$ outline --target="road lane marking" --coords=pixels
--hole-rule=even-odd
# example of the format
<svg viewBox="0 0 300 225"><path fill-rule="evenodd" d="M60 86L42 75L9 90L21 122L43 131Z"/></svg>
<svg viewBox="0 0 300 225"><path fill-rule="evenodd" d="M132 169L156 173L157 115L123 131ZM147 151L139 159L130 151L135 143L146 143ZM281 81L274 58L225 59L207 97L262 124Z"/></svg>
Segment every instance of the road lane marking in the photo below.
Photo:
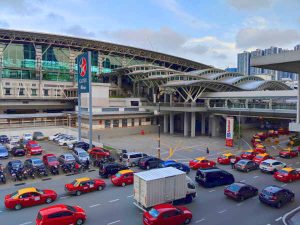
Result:
<svg viewBox="0 0 300 225"><path fill-rule="evenodd" d="M118 199L113 199L115 200L111 200L108 202L112 203L120 200Z"/></svg>
<svg viewBox="0 0 300 225"><path fill-rule="evenodd" d="M212 193L210 192L215 192L217 190L211 190L208 192Z"/></svg>
<svg viewBox="0 0 300 225"><path fill-rule="evenodd" d="M60 197L60 199L65 199L71 197L69 196L64 196Z"/></svg>
<svg viewBox="0 0 300 225"><path fill-rule="evenodd" d="M91 208L96 207L102 205L100 204L97 204L89 206Z"/></svg>
<svg viewBox="0 0 300 225"><path fill-rule="evenodd" d="M242 202L235 205L240 206L245 203Z"/></svg>
<svg viewBox="0 0 300 225"><path fill-rule="evenodd" d="M283 218L281 217L277 218L275 221L277 222L281 220Z"/></svg>
<svg viewBox="0 0 300 225"><path fill-rule="evenodd" d="M287 185L288 184L282 184L281 187L283 187Z"/></svg>
<svg viewBox="0 0 300 225"><path fill-rule="evenodd" d="M117 223L121 222L119 221L121 220L119 220L112 222L107 224L107 225L111 225Z"/></svg>
<svg viewBox="0 0 300 225"><path fill-rule="evenodd" d="M201 223L199 222L205 221L205 218L203 218L194 222L197 223Z"/></svg>
<svg viewBox="0 0 300 225"><path fill-rule="evenodd" d="M133 197L133 195L129 195L129 196L126 197L129 198Z"/></svg>
<svg viewBox="0 0 300 225"><path fill-rule="evenodd" d="M227 211L228 210L223 210L218 212L218 213L222 214L223 213Z"/></svg>
<svg viewBox="0 0 300 225"><path fill-rule="evenodd" d="M259 177L260 176L254 176L253 178L255 179Z"/></svg>
<svg viewBox="0 0 300 225"><path fill-rule="evenodd" d="M32 221L30 221L23 223L19 224L19 225L23 225L32 224Z"/></svg>
<svg viewBox="0 0 300 225"><path fill-rule="evenodd" d="M239 182L245 182L247 180L242 180Z"/></svg>

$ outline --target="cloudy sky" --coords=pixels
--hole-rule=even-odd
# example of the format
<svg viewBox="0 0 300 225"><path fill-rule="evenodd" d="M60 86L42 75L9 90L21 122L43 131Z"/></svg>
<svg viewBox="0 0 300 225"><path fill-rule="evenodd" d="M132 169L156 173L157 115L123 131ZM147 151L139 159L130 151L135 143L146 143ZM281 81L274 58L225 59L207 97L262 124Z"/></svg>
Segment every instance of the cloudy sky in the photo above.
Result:
<svg viewBox="0 0 300 225"><path fill-rule="evenodd" d="M142 48L171 54L187 58L207 64L222 68L231 67L236 67L236 54L241 51L259 48L267 48L271 46L277 46L285 48L291 48L295 45L300 43L300 0L0 0L0 28L14 29L70 35L129 45Z"/></svg>

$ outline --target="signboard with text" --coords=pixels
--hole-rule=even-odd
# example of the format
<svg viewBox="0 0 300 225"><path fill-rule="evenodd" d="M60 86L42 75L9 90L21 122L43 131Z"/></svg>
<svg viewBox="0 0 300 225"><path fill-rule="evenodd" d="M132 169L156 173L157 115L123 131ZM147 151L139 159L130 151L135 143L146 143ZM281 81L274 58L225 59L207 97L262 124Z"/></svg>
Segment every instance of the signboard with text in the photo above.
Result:
<svg viewBox="0 0 300 225"><path fill-rule="evenodd" d="M90 63L89 55L88 52L87 52L78 56L77 67L78 65L78 93L89 93L89 87L90 71L91 71L89 67Z"/></svg>
<svg viewBox="0 0 300 225"><path fill-rule="evenodd" d="M234 131L234 118L232 117L227 117L226 122L226 146L231 147L233 147L233 143Z"/></svg>

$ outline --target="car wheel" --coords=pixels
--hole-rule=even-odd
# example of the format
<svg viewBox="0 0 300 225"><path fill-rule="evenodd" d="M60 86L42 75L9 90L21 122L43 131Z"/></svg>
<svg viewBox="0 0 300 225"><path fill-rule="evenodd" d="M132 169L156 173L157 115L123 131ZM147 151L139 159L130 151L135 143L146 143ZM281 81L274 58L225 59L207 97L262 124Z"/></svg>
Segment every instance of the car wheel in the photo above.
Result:
<svg viewBox="0 0 300 225"><path fill-rule="evenodd" d="M258 191L257 189L254 193L254 196L257 196L258 195Z"/></svg>
<svg viewBox="0 0 300 225"><path fill-rule="evenodd" d="M281 208L282 204L280 200L276 205L277 208Z"/></svg>
<svg viewBox="0 0 300 225"><path fill-rule="evenodd" d="M239 196L239 201L244 201L245 198L242 196L240 198Z"/></svg>
<svg viewBox="0 0 300 225"><path fill-rule="evenodd" d="M81 191L76 191L76 195L79 196L81 195Z"/></svg>
<svg viewBox="0 0 300 225"><path fill-rule="evenodd" d="M150 166L148 164L146 167L147 170L150 170Z"/></svg>
<svg viewBox="0 0 300 225"><path fill-rule="evenodd" d="M45 202L48 204L49 204L53 201L52 200L51 198L47 198Z"/></svg>
<svg viewBox="0 0 300 225"><path fill-rule="evenodd" d="M289 179L290 184L293 180L291 179Z"/></svg>
<svg viewBox="0 0 300 225"><path fill-rule="evenodd" d="M246 169L247 174L250 170L249 167L248 169Z"/></svg>
<svg viewBox="0 0 300 225"><path fill-rule="evenodd" d="M295 198L293 195L290 200L292 202L294 202Z"/></svg>
<svg viewBox="0 0 300 225"><path fill-rule="evenodd" d="M98 188L98 192L99 191L103 190L103 186L100 185Z"/></svg>
<svg viewBox="0 0 300 225"><path fill-rule="evenodd" d="M81 219L78 219L76 222L76 225L81 225L85 222Z"/></svg>
<svg viewBox="0 0 300 225"><path fill-rule="evenodd" d="M122 184L122 187L125 187L126 185L126 183L124 181Z"/></svg>
<svg viewBox="0 0 300 225"><path fill-rule="evenodd" d="M22 206L21 204L17 204L17 206L16 204L14 208L16 209L14 210L19 210L23 207Z"/></svg>
<svg viewBox="0 0 300 225"><path fill-rule="evenodd" d="M133 167L137 166L136 165L134 162L130 165Z"/></svg>
<svg viewBox="0 0 300 225"><path fill-rule="evenodd" d="M191 221L190 217L189 219L188 217L184 222L184 224L189 224Z"/></svg>

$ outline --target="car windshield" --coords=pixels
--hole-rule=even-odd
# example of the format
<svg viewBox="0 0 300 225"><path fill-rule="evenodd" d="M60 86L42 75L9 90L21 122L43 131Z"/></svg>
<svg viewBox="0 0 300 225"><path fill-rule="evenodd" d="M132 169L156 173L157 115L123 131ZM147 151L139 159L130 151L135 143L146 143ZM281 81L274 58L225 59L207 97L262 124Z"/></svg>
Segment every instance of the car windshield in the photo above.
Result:
<svg viewBox="0 0 300 225"><path fill-rule="evenodd" d="M249 155L253 153L251 152L244 152L244 154L245 154Z"/></svg>
<svg viewBox="0 0 300 225"><path fill-rule="evenodd" d="M239 164L247 164L247 161L242 160L237 163Z"/></svg>
<svg viewBox="0 0 300 225"><path fill-rule="evenodd" d="M285 170L279 170L279 173L284 174L288 174L289 172Z"/></svg>
<svg viewBox="0 0 300 225"><path fill-rule="evenodd" d="M229 186L228 189L229 190L234 192L238 192L240 188L240 186L235 184L233 184Z"/></svg>
<svg viewBox="0 0 300 225"><path fill-rule="evenodd" d="M17 169L22 166L21 162L13 162L12 164L12 168Z"/></svg>
<svg viewBox="0 0 300 225"><path fill-rule="evenodd" d="M268 166L270 166L270 163L264 162L263 161L261 165Z"/></svg>
<svg viewBox="0 0 300 225"><path fill-rule="evenodd" d="M38 144L31 144L31 147L34 148L40 147L40 145Z"/></svg>
<svg viewBox="0 0 300 225"><path fill-rule="evenodd" d="M67 205L67 207L66 205L67 209L73 212L76 212L76 209L74 207L70 206Z"/></svg>
<svg viewBox="0 0 300 225"><path fill-rule="evenodd" d="M273 196L275 194L271 192L266 190L263 190L262 193L268 196Z"/></svg>
<svg viewBox="0 0 300 225"><path fill-rule="evenodd" d="M43 162L39 159L35 159L33 160L32 161L33 165L38 166L43 165Z"/></svg>
<svg viewBox="0 0 300 225"><path fill-rule="evenodd" d="M77 186L78 184L79 183L75 180L70 183L74 186Z"/></svg>
<svg viewBox="0 0 300 225"><path fill-rule="evenodd" d="M39 189L36 189L37 192L41 194L44 194L44 191Z"/></svg>
<svg viewBox="0 0 300 225"><path fill-rule="evenodd" d="M8 151L4 148L0 148L0 153L6 153Z"/></svg>
<svg viewBox="0 0 300 225"><path fill-rule="evenodd" d="M48 159L48 162L53 162L57 161L57 158L54 156L50 156L46 159Z"/></svg>
<svg viewBox="0 0 300 225"><path fill-rule="evenodd" d="M152 217L157 218L159 215L159 213L156 209L152 208L149 212L149 213Z"/></svg>
<svg viewBox="0 0 300 225"><path fill-rule="evenodd" d="M85 152L79 152L79 156L81 157L85 157L89 155Z"/></svg>
<svg viewBox="0 0 300 225"><path fill-rule="evenodd" d="M30 134L24 134L25 137L30 137L32 135Z"/></svg>
<svg viewBox="0 0 300 225"><path fill-rule="evenodd" d="M228 156L223 155L220 157L224 159L228 158Z"/></svg>
<svg viewBox="0 0 300 225"><path fill-rule="evenodd" d="M68 160L74 160L74 157L70 155L68 155L66 156L66 160L70 161Z"/></svg>
<svg viewBox="0 0 300 225"><path fill-rule="evenodd" d="M11 194L11 198L14 198L18 196L18 192L15 192Z"/></svg>
<svg viewBox="0 0 300 225"><path fill-rule="evenodd" d="M263 158L263 156L259 155L257 155L256 158L259 159Z"/></svg>
<svg viewBox="0 0 300 225"><path fill-rule="evenodd" d="M118 173L114 175L119 178L122 176L120 175L122 174Z"/></svg>

